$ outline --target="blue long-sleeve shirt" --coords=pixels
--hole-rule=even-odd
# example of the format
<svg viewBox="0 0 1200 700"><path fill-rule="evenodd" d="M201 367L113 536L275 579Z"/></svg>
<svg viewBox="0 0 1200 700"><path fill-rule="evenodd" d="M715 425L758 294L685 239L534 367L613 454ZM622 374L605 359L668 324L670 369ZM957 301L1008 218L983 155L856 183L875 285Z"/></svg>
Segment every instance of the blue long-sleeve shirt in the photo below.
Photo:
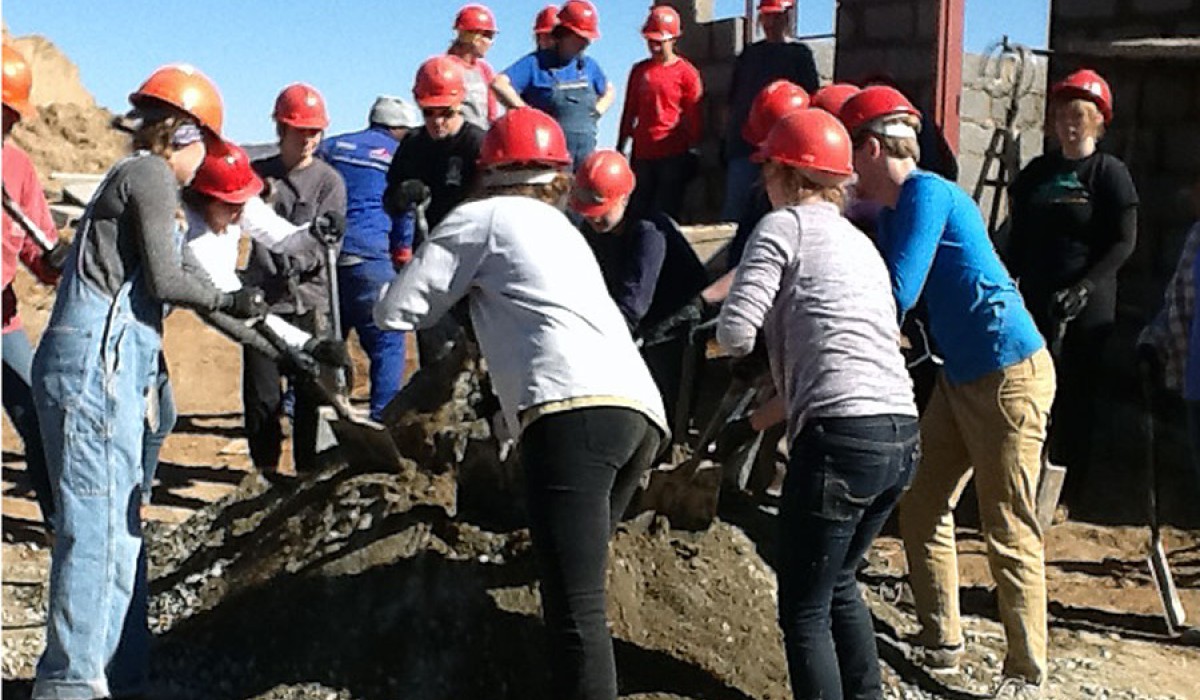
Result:
<svg viewBox="0 0 1200 700"><path fill-rule="evenodd" d="M1023 360L1045 345L1012 279L996 253L976 204L956 185L935 174L917 170L904 182L895 209L884 208L879 221L880 247L892 278L892 288L901 318L924 296L927 302L930 330L943 356L948 381L961 385Z"/></svg>
<svg viewBox="0 0 1200 700"><path fill-rule="evenodd" d="M413 246L414 220L410 211L393 218L384 211L382 200L387 183L387 172L399 143L386 128L374 126L365 130L331 137L323 141L317 154L336 169L345 182L347 195L346 231L342 249L342 256L354 256L365 259L389 259L391 250Z"/></svg>

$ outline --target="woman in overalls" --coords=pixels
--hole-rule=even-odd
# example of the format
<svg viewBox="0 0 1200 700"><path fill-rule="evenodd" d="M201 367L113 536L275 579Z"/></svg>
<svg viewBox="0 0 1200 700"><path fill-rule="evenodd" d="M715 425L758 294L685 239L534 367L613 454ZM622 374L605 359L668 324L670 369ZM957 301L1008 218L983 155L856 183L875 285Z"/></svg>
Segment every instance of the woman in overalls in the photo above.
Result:
<svg viewBox="0 0 1200 700"><path fill-rule="evenodd" d="M33 698L101 698L134 696L145 690L149 636L146 619L147 587L139 517L143 439L153 415L146 398L157 391L164 303L249 317L258 313L257 290L226 294L182 267L178 214L178 188L191 179L205 155L205 140L220 133L222 102L214 83L191 66L173 65L157 69L129 99L135 108L134 154L112 168L85 211L58 291L55 306L33 361L33 388L55 502L58 538L52 554L46 649L38 664Z"/></svg>
<svg viewBox="0 0 1200 700"><path fill-rule="evenodd" d="M509 109L532 106L553 116L563 131L575 168L597 147L597 121L609 109L615 98L615 88L594 60L583 53L590 43L599 38L598 14L594 6L585 0L568 0L559 11L558 24L553 31L556 42L554 47L533 52L520 59L497 77L491 86L499 98Z"/></svg>

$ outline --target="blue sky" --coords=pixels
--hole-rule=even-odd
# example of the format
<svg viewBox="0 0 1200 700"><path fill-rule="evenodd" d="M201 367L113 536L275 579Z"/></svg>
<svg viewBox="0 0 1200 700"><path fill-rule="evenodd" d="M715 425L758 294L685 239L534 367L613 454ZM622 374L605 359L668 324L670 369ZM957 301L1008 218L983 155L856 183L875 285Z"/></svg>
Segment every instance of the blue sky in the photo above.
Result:
<svg viewBox="0 0 1200 700"><path fill-rule="evenodd" d="M119 112L126 109L126 96L155 66L183 60L197 65L218 83L226 103L226 135L238 141L263 141L275 138L270 114L276 92L292 81L310 82L323 92L328 102L335 132L361 128L372 99L380 92L410 97L412 77L420 61L445 49L451 38L450 26L462 0L121 0L115 3L74 0L5 0L3 18L13 35L41 34L53 41L79 65L83 82L101 104ZM1017 40L1036 46L1045 46L1047 0L967 0L966 50L979 52L1005 32ZM629 67L646 53L638 31L650 3L646 0L595 0L600 12L602 39L588 49L622 91ZM531 19L548 0L497 0L492 3L501 31L488 58L498 71L531 49ZM835 0L801 1L800 33L804 35L832 32ZM609 145L616 138L616 108L601 123L601 142ZM717 0L718 15L739 14L744 0Z"/></svg>

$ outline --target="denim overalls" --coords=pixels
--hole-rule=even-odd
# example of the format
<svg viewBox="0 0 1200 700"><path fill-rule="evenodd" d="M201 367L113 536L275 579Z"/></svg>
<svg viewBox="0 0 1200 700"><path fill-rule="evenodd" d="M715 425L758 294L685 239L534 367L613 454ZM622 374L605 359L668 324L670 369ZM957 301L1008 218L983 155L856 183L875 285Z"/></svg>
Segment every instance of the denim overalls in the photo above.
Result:
<svg viewBox="0 0 1200 700"><path fill-rule="evenodd" d="M112 299L92 286L82 275L80 252L92 231L94 202L109 184L104 182L80 225L72 256L60 284L52 315L33 360L33 385L55 503L57 540L52 551L46 649L38 664L34 699L71 699L133 694L143 691L148 668L147 583L139 514L143 476L142 456L148 391L156 391L164 304L151 296L140 266L128 271L126 280ZM120 169L127 160L110 170L109 179Z"/></svg>
<svg viewBox="0 0 1200 700"><path fill-rule="evenodd" d="M598 98L583 67L583 56L574 58L563 68L550 70L553 83L551 99L555 117L565 135L567 147L573 159L573 167L578 167L586 157L595 150L597 141L596 106ZM578 69L573 80L563 77L571 63L578 63Z"/></svg>

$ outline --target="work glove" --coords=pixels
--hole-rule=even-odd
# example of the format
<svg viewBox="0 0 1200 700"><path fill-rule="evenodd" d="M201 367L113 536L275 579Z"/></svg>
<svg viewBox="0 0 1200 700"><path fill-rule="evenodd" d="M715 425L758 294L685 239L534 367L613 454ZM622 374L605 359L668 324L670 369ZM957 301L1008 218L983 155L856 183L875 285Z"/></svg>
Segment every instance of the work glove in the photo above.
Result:
<svg viewBox="0 0 1200 700"><path fill-rule="evenodd" d="M314 219L310 227L310 232L325 245L337 245L345 234L345 218L340 212L330 211L321 214Z"/></svg>
<svg viewBox="0 0 1200 700"><path fill-rule="evenodd" d="M413 254L411 247L403 246L391 250L391 261L394 269L398 271L412 260Z"/></svg>
<svg viewBox="0 0 1200 700"><path fill-rule="evenodd" d="M223 294L219 309L226 312L235 317L245 319L259 318L267 314L268 308L262 291L255 287L243 287L233 292Z"/></svg>
<svg viewBox="0 0 1200 700"><path fill-rule="evenodd" d="M1070 321L1076 318L1087 306L1092 285L1089 281L1085 280L1070 287L1060 290L1054 294L1051 303L1050 314L1056 319L1063 321Z"/></svg>
<svg viewBox="0 0 1200 700"><path fill-rule="evenodd" d="M682 333L689 333L694 326L715 316L719 309L719 305L711 304L705 301L701 296L697 295L672 314L650 327L642 334L646 345L651 345L667 341Z"/></svg>
<svg viewBox="0 0 1200 700"><path fill-rule="evenodd" d="M345 341L329 338L314 338L304 345L304 349L309 355L322 364L333 367L340 367L347 368L353 366Z"/></svg>
<svg viewBox="0 0 1200 700"><path fill-rule="evenodd" d="M43 253L42 259L49 267L57 272L62 272L69 261L71 248L69 243L62 241L58 241L52 249Z"/></svg>
<svg viewBox="0 0 1200 700"><path fill-rule="evenodd" d="M730 371L733 378L747 385L753 384L761 377L770 371L770 364L761 332L757 337L755 345L749 354L737 359L731 364Z"/></svg>
<svg viewBox="0 0 1200 700"><path fill-rule="evenodd" d="M414 179L408 179L401 183L399 190L403 203L402 209L406 209L411 207L418 206L430 199L431 192L428 186L420 180Z"/></svg>

